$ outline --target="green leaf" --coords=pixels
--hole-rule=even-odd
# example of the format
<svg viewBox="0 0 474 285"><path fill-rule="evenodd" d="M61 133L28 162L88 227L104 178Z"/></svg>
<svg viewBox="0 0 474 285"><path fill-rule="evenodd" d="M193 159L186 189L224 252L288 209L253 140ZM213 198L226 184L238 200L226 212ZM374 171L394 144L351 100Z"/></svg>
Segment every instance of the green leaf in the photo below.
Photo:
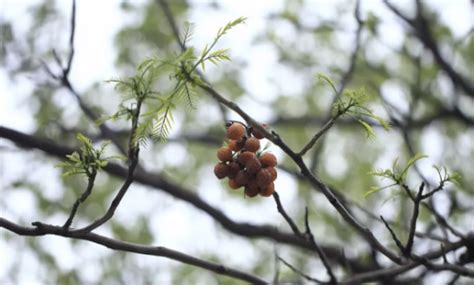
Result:
<svg viewBox="0 0 474 285"><path fill-rule="evenodd" d="M364 121L360 119L358 121L364 128L366 132L368 138L374 138L375 136L375 134L372 127L367 123Z"/></svg>
<svg viewBox="0 0 474 285"><path fill-rule="evenodd" d="M394 184L390 184L382 187L374 186L372 186L368 191L364 193L364 197L366 198L370 195L374 193L378 192L382 190L390 188L399 184L395 183L392 183Z"/></svg>
<svg viewBox="0 0 474 285"><path fill-rule="evenodd" d="M91 147L92 147L92 141L88 138L80 133L78 133L76 137L78 140L84 144L84 146Z"/></svg>
<svg viewBox="0 0 474 285"><path fill-rule="evenodd" d="M166 142L167 139L169 135L171 128L171 124L173 123L173 119L172 115L171 110L173 106L170 102L164 109L163 113L159 114L157 119L155 121L152 128L152 136L153 138L162 142Z"/></svg>
<svg viewBox="0 0 474 285"><path fill-rule="evenodd" d="M373 114L372 115L371 117L375 119L380 125L382 125L383 128L387 131L389 131L391 129L391 125L386 121L380 117Z"/></svg>
<svg viewBox="0 0 474 285"><path fill-rule="evenodd" d="M372 186L368 192L367 190L364 194L364 198L366 198L374 193L378 192L382 189L381 188L376 186Z"/></svg>
<svg viewBox="0 0 474 285"><path fill-rule="evenodd" d="M194 49L193 47L189 47L191 48L187 48L179 57L178 60L181 61L192 61L196 59L195 55L194 54Z"/></svg>
<svg viewBox="0 0 474 285"><path fill-rule="evenodd" d="M231 59L229 53L229 49L220 49L215 51L214 51L207 56L206 59L207 60L211 61L212 63L217 64L218 62L226 60L227 61L231 61Z"/></svg>
<svg viewBox="0 0 474 285"><path fill-rule="evenodd" d="M177 94L178 98L181 99L186 102L186 106L190 109L195 109L194 98L196 95L196 91L195 87L191 84L184 83L182 87L180 89Z"/></svg>
<svg viewBox="0 0 474 285"><path fill-rule="evenodd" d="M451 182L458 186L458 187L461 186L462 181L462 177L459 172L454 172L447 177L447 181Z"/></svg>
<svg viewBox="0 0 474 285"><path fill-rule="evenodd" d="M182 40L184 47L190 41L193 35L194 31L194 26L193 24L189 22L185 22L184 24L184 28L182 36Z"/></svg>
<svg viewBox="0 0 474 285"><path fill-rule="evenodd" d="M413 166L418 160L425 158L429 157L428 156L423 154L417 153L419 154L416 154L411 158L410 159L407 163L407 164L399 175L399 176L402 181L405 179L406 175L407 172L409 168Z"/></svg>
<svg viewBox="0 0 474 285"><path fill-rule="evenodd" d="M228 32L229 30L238 25L245 22L246 18L244 17L240 17L228 23L224 26L225 27L219 29L217 33L217 38L219 38Z"/></svg>
<svg viewBox="0 0 474 285"><path fill-rule="evenodd" d="M389 178L393 177L393 172L388 169L382 170L384 169L379 169L381 170L375 170L371 171L368 173L369 175L378 176L385 178Z"/></svg>
<svg viewBox="0 0 474 285"><path fill-rule="evenodd" d="M321 73L319 73L318 72L317 77L319 80L327 82L331 87L335 93L336 94L338 93L336 89L335 85L331 79L327 76Z"/></svg>

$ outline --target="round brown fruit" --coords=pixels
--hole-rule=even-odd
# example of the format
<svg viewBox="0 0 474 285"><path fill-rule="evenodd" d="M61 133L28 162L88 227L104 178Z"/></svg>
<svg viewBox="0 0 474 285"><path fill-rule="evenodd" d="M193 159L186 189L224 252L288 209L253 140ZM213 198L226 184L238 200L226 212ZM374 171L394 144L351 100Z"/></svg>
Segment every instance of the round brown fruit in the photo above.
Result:
<svg viewBox="0 0 474 285"><path fill-rule="evenodd" d="M267 187L261 189L260 191L260 195L266 197L268 197L272 195L275 189L274 188L274 183L269 184Z"/></svg>
<svg viewBox="0 0 474 285"><path fill-rule="evenodd" d="M260 161L256 158L254 158L250 160L245 164L245 167L248 173L251 174L255 174L260 171L261 167L262 167Z"/></svg>
<svg viewBox="0 0 474 285"><path fill-rule="evenodd" d="M239 141L235 140L230 140L228 144L228 147L233 151L240 151L242 149L242 145Z"/></svg>
<svg viewBox="0 0 474 285"><path fill-rule="evenodd" d="M226 147L222 147L217 150L217 156L220 161L224 162L228 161L232 161L232 151L230 148Z"/></svg>
<svg viewBox="0 0 474 285"><path fill-rule="evenodd" d="M252 152L256 152L258 151L260 147L260 143L259 139L258 139L254 137L249 137L245 142L245 149L248 151Z"/></svg>
<svg viewBox="0 0 474 285"><path fill-rule="evenodd" d="M259 194L260 190L255 180L249 180L248 184L245 187L245 192L246 196L253 197L254 197Z"/></svg>
<svg viewBox="0 0 474 285"><path fill-rule="evenodd" d="M272 181L276 180L277 176L277 172L276 168L272 167L268 167L264 168L266 169L270 172L272 177Z"/></svg>
<svg viewBox="0 0 474 285"><path fill-rule="evenodd" d="M235 179L229 179L228 182L229 187L232 189L237 189L241 187L241 185L239 185Z"/></svg>
<svg viewBox="0 0 474 285"><path fill-rule="evenodd" d="M237 140L241 138L245 135L246 129L242 124L235 122L227 128L227 136L228 138L233 140Z"/></svg>
<svg viewBox="0 0 474 285"><path fill-rule="evenodd" d="M249 180L249 174L244 170L240 170L235 177L235 181L240 185L243 186L247 184Z"/></svg>
<svg viewBox="0 0 474 285"><path fill-rule="evenodd" d="M252 131L253 136L257 138L258 139L263 139L265 137L263 133L259 130L254 127L253 126ZM267 128L269 126L266 124L261 124L262 129L263 128Z"/></svg>
<svg viewBox="0 0 474 285"><path fill-rule="evenodd" d="M262 169L257 173L256 180L259 187L263 188L267 187L271 182L272 184L272 175L269 170L264 168L265 169Z"/></svg>
<svg viewBox="0 0 474 285"><path fill-rule="evenodd" d="M259 159L262 165L271 167L275 167L277 164L277 160L275 156L271 153L268 152L263 154L259 157Z"/></svg>
<svg viewBox="0 0 474 285"><path fill-rule="evenodd" d="M224 163L217 163L214 168L214 172L215 176L219 179L222 179L228 175L230 170L229 166Z"/></svg>
<svg viewBox="0 0 474 285"><path fill-rule="evenodd" d="M240 165L237 162L233 161L228 164L229 170L229 172L227 176L230 178L234 178L241 169Z"/></svg>
<svg viewBox="0 0 474 285"><path fill-rule="evenodd" d="M246 165L247 162L255 158L255 153L247 151L245 151L240 153L238 158L239 162L243 165Z"/></svg>

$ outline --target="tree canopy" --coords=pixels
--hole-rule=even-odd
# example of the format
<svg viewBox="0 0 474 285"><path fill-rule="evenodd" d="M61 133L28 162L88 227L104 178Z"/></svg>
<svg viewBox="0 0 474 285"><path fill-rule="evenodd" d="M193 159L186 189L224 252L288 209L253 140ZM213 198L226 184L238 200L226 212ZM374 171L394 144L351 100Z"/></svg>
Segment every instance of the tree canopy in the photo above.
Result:
<svg viewBox="0 0 474 285"><path fill-rule="evenodd" d="M118 284L356 284L372 282L383 284L468 283L474 279L474 238L472 218L474 207L474 67L473 4L469 1L411 1L321 1L287 0L252 3L223 1L124 1L114 4L40 0L0 14L1 50L0 180L0 246L2 257L1 284Z"/></svg>

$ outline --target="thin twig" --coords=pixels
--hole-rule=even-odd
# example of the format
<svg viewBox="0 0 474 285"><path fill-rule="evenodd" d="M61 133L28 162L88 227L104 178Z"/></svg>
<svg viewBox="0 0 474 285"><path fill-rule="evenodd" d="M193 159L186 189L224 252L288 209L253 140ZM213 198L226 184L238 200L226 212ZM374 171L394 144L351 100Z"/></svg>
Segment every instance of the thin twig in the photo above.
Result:
<svg viewBox="0 0 474 285"><path fill-rule="evenodd" d="M390 226L383 217L384 216L380 216L380 217L383 222L385 226L389 231L392 237L392 238L395 242L400 251L404 256L406 252L406 250L402 243Z"/></svg>
<svg viewBox="0 0 474 285"><path fill-rule="evenodd" d="M411 220L409 233L405 248L405 252L406 256L412 255L411 254L414 240L419 212L420 204L423 198L423 192L425 184L421 183L416 197L414 201L413 211Z"/></svg>
<svg viewBox="0 0 474 285"><path fill-rule="evenodd" d="M331 103L333 106L341 96L347 85L352 78L356 67L357 59L360 50L361 44L361 37L364 24L361 18L360 11L360 0L357 0L355 4L354 15L355 20L356 18L357 26L355 38L355 46L351 54L349 61L349 66L343 75L340 81L337 92ZM311 160L310 169L313 173L316 167L318 159L320 156L320 152L324 149L325 137L323 137L320 143L318 148L315 150ZM326 116L326 121L332 118L331 111Z"/></svg>
<svg viewBox="0 0 474 285"><path fill-rule="evenodd" d="M460 238L464 238L466 236L449 224L445 218L438 212L434 206L424 202L422 202L421 205L430 211L434 216L437 223L439 224L441 229L446 229L450 231L454 235ZM399 129L405 142L405 144L411 156L415 156L416 151L410 139L408 131L403 129ZM422 173L416 163L414 167L418 174L422 179L425 185L430 185L428 180ZM447 233L445 237L447 240ZM410 191L410 195L412 195Z"/></svg>
<svg viewBox="0 0 474 285"><path fill-rule="evenodd" d="M337 284L337 279L333 272L326 256L324 252L314 238L309 225L309 216L308 209L309 208L305 207L305 220L306 234L308 237L310 241L314 246L327 272L330 277L329 285L330 284Z"/></svg>
<svg viewBox="0 0 474 285"><path fill-rule="evenodd" d="M413 269L421 265L419 261L411 261L405 264L393 266L394 267L380 269L354 275L347 279L342 281L342 283L349 284L359 284L376 281L382 280L385 278L391 278ZM456 242L446 244L444 250L440 250L432 251L419 257L426 260L430 260L435 259L440 257L444 254L454 251L465 246L466 240L462 239Z"/></svg>
<svg viewBox="0 0 474 285"><path fill-rule="evenodd" d="M278 251L277 244L274 244L274 249L273 247L274 255L274 268L273 283L271 284L278 284L279 282L280 268Z"/></svg>
<svg viewBox="0 0 474 285"><path fill-rule="evenodd" d="M71 211L69 217L63 226L65 229L69 228L80 205L82 203L86 200L91 193L94 185L95 179L97 174L97 170L94 169L90 174L88 177L88 184L85 191L75 202Z"/></svg>
<svg viewBox="0 0 474 285"><path fill-rule="evenodd" d="M335 117L331 117L326 123L311 139L302 149L298 154L298 155L303 156L307 153L306 152L310 150L322 135L326 133L334 124L338 117L339 116Z"/></svg>
<svg viewBox="0 0 474 285"><path fill-rule="evenodd" d="M448 76L454 86L463 90L465 94L471 97L474 97L474 84L453 68L452 64L448 63L442 55L438 45L430 29L430 25L423 15L421 1L416 1L416 18L411 19L405 15L392 4L388 0L384 0L385 5L396 15L410 26L415 32L415 34L418 39L431 53L436 62L440 67Z"/></svg>
<svg viewBox="0 0 474 285"><path fill-rule="evenodd" d="M64 76L66 77L68 76L72 66L72 63L75 51L74 46L75 31L76 23L76 0L72 0L71 23L70 21L71 28L69 42L69 54L66 67L64 69Z"/></svg>
<svg viewBox="0 0 474 285"><path fill-rule="evenodd" d="M126 179L122 185L122 186L113 200L106 213L100 218L96 220L89 225L83 228L72 231L78 233L86 233L91 231L102 225L110 219L112 218L121 201L131 185L134 180L134 172L137 166L139 161L138 157L139 151L139 146L135 142L134 138L136 129L137 129L140 115L143 98L137 100L136 106L132 120L132 124L129 137L129 146L128 155L129 165Z"/></svg>
<svg viewBox="0 0 474 285"><path fill-rule="evenodd" d="M296 273L307 280L316 283L321 284L325 284L328 283L318 279L317 279L306 274L289 263L279 256L278 259L289 268Z"/></svg>
<svg viewBox="0 0 474 285"><path fill-rule="evenodd" d="M76 99L81 109L90 120L95 123L99 118L89 106L84 102L79 94L75 89L69 79L69 74L72 67L72 63L75 51L74 50L74 44L76 21L76 2L73 0L72 4L71 19L70 25L71 25L69 40L69 49L67 65L64 67L61 59L55 49L52 49L53 56L57 64L62 71L60 74L54 74L48 66L47 64L42 61L42 64L47 73L55 80L59 82L61 86L67 89ZM104 137L110 139L122 154L126 155L127 152L120 142L120 140L108 126L104 123L98 126Z"/></svg>
<svg viewBox="0 0 474 285"><path fill-rule="evenodd" d="M276 191L273 193L273 197L277 205L278 212L282 215L287 222L291 228L294 234L300 237L302 236L302 235L294 221L291 218L286 212L280 200L279 195Z"/></svg>

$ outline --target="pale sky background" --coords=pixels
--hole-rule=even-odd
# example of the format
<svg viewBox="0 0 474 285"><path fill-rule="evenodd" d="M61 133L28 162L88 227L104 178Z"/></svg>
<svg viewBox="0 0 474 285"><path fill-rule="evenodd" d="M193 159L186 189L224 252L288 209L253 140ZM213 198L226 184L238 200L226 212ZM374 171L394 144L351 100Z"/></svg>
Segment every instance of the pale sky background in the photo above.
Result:
<svg viewBox="0 0 474 285"><path fill-rule="evenodd" d="M157 238L154 244L168 247L198 256L210 251L222 257L226 264L244 270L241 265L255 258L251 248L255 245L248 245L246 240L232 235L221 229L206 215L188 205L156 191L152 194L142 186L135 185L132 193L128 193L114 218L132 226L137 215L148 214ZM246 25L236 28L225 38L223 45L231 47L233 55L259 58L259 64L249 66L247 75L244 79L245 86L250 90L259 89L258 97L269 101L274 95L274 87L266 78L277 63L276 55L263 46L252 46L251 37L264 29L264 16L281 8L283 1L220 1L224 9L218 12L201 9L193 9L189 21L194 23L196 28L192 44L203 47L214 35L216 28L237 17L245 15L248 19ZM118 1L100 1L84 0L77 2L76 51L70 79L80 92L86 90L98 80L103 80L119 75L114 65L115 51L113 44L114 36L122 26L137 21L120 10ZM44 165L34 161L25 166L25 161L39 155L32 152L21 156L17 151L1 151L0 152L0 193L2 200L15 205L11 207L1 203L0 216L26 223L38 220L33 195L24 190L2 192L9 181L27 168L31 170L31 180L39 183L48 197L59 197L61 189L54 181L59 172L52 164ZM34 121L30 114L31 107L25 100L33 87L26 76L22 76L11 82L4 70L0 68L0 125L26 132L33 131ZM276 212L273 199L266 199L250 205L225 196L217 179L205 179L198 191L203 194L213 190L213 195L201 195L213 205L226 204L226 213L235 220L248 221L250 217L258 217L252 222L279 224L287 228ZM108 249L85 242L79 242L79 250L72 248L67 239L51 236L38 238L38 242L57 257L63 270L81 266L83 275L93 276L98 268L82 263L89 258L110 253ZM13 247L0 238L0 280L4 279L8 269L12 266L17 266L25 284L37 284L36 278L47 273L41 271L36 257L32 257L30 253L21 251L21 244L27 244L18 236L18 245ZM469 1L432 0L427 3L441 11L441 19L448 23L457 36L465 34L473 24L472 10ZM405 35L391 13L384 9L381 1L365 0L362 6L362 16L368 11L373 11L385 19L381 32L391 36L383 38L387 45L397 46ZM18 34L25 33L29 25L29 14L25 12L27 7L39 2L31 0L0 0L0 19L13 20ZM291 205L296 193L296 187L292 179L284 173L279 173L276 189L286 189L278 192L285 204ZM175 266L176 262L162 258L137 256L137 262L156 264L160 269L161 284L168 284L170 276L166 274L166 268ZM327 18L336 18L332 3L345 1L327 1L314 1L315 10L306 12L320 14ZM271 110L256 111L256 105L245 99L238 103L260 120L268 119ZM66 47L65 39L70 27L58 24L50 39L63 39L61 49ZM178 145L170 145L169 149L172 157L185 155ZM430 143L429 155L435 159L441 152L440 147ZM78 110L71 96L66 95L63 104L72 110ZM44 222L61 223L63 216L42 217ZM70 12L70 1L57 1L68 16ZM396 155L397 149L388 150L386 160L391 161ZM238 254L227 255L225 248L239 248ZM271 243L259 241L258 246L271 249ZM110 235L106 226L96 232ZM212 176L212 168L201 175ZM395 104L404 104L400 98L393 100ZM411 1L393 1L402 5ZM297 86L298 77L289 86ZM0 146L11 145L0 140ZM396 95L396 86L389 89ZM348 51L353 49L347 39ZM439 134L433 133L430 142ZM281 151L273 149L281 158ZM347 30L352 31L356 27L350 26ZM140 201L140 207L136 207L136 201ZM18 259L22 259L19 264L14 264ZM200 4L206 1L192 1ZM379 52L384 53L381 46ZM324 227L316 230L324 231Z"/></svg>

